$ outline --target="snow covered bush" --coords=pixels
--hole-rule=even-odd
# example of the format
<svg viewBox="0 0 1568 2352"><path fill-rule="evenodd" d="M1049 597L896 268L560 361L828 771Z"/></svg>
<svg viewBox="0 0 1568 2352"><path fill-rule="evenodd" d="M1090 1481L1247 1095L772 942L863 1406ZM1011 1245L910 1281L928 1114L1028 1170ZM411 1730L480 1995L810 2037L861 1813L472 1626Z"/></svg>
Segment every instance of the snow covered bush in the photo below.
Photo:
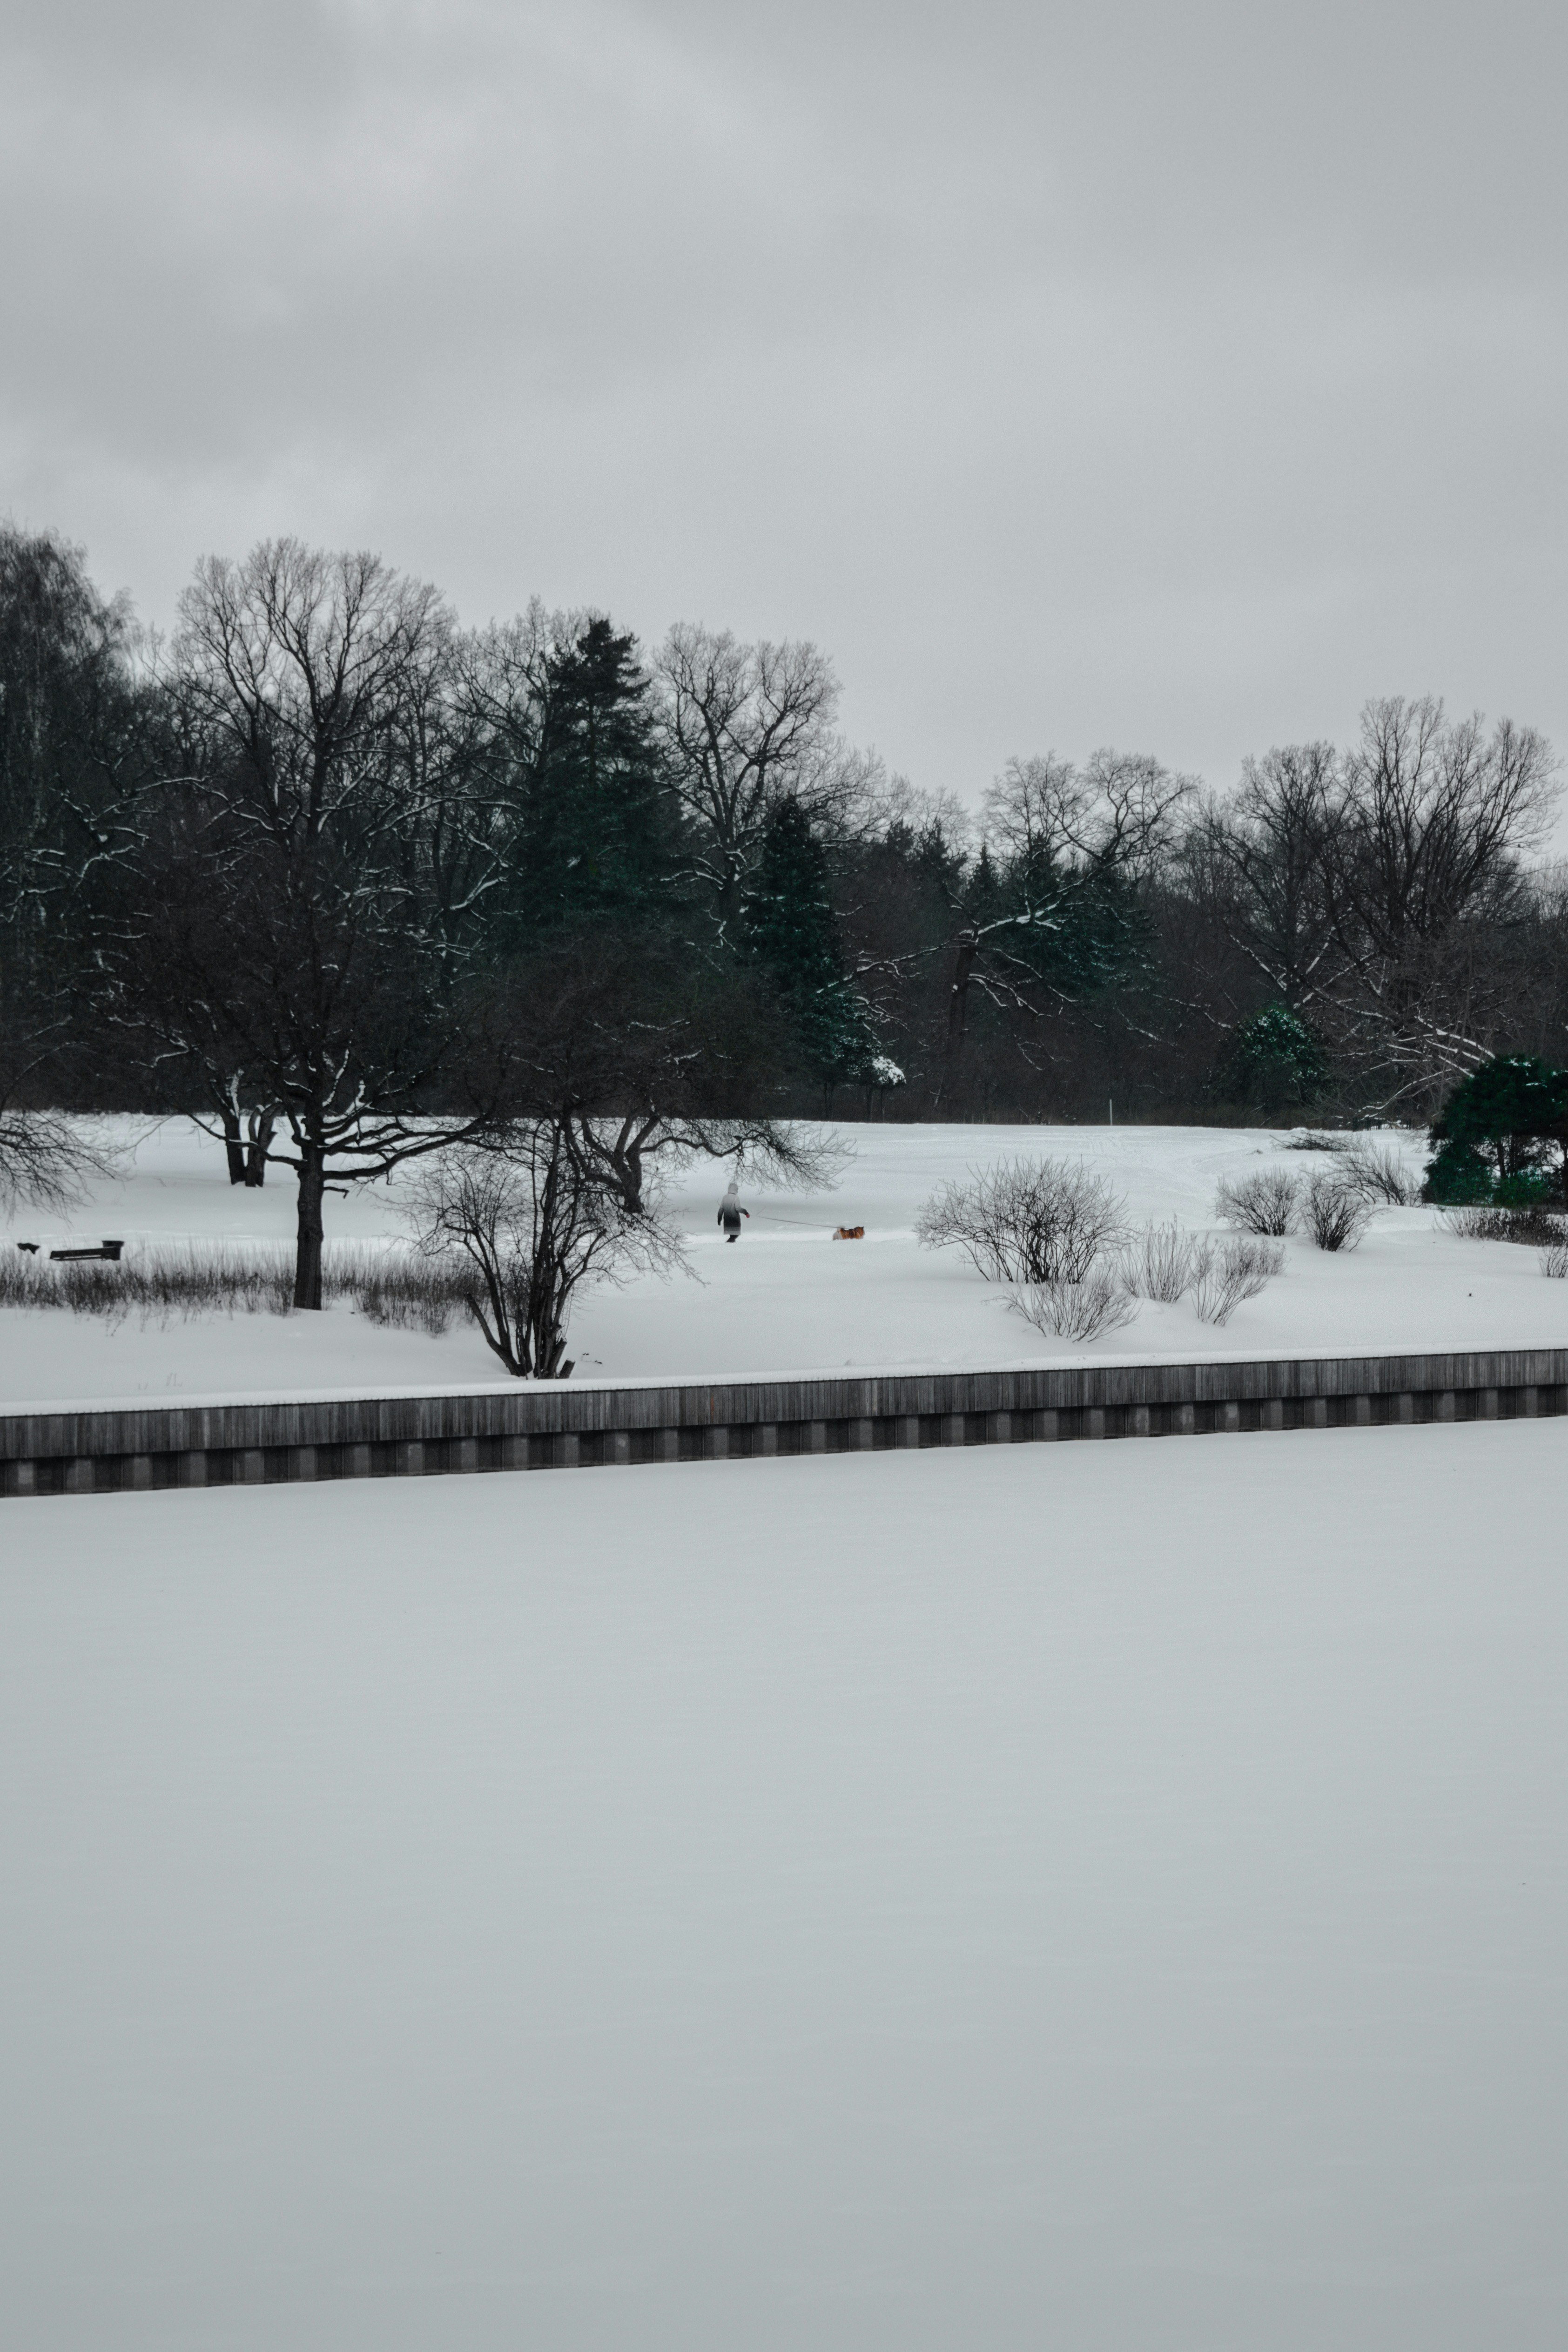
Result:
<svg viewBox="0 0 1568 2352"><path fill-rule="evenodd" d="M1551 1279L1568 1279L1568 1240L1562 1240L1552 1244L1542 1253L1540 1263L1542 1275Z"/></svg>
<svg viewBox="0 0 1568 2352"><path fill-rule="evenodd" d="M1337 1175L1314 1177L1306 1188L1304 1213L1306 1229L1318 1248L1330 1252L1354 1249L1363 1238L1373 1214L1369 1202L1340 1181Z"/></svg>
<svg viewBox="0 0 1568 2352"><path fill-rule="evenodd" d="M1292 1231L1300 1210L1301 1184L1297 1176L1281 1169L1269 1169L1243 1178L1222 1180L1217 1193L1216 1214L1222 1222L1238 1225L1246 1233L1277 1238Z"/></svg>
<svg viewBox="0 0 1568 2352"><path fill-rule="evenodd" d="M1269 1280L1282 1271L1286 1254L1277 1240L1243 1234L1200 1244L1190 1286L1195 1311L1200 1320L1223 1327L1239 1303L1259 1294Z"/></svg>
<svg viewBox="0 0 1568 2352"><path fill-rule="evenodd" d="M1019 1286L1011 1304L1034 1328L1047 1334L1076 1341L1089 1340L1127 1324L1136 1311L1134 1299L1115 1270L1103 1263L1094 1265L1077 1281L1061 1279Z"/></svg>
<svg viewBox="0 0 1568 2352"><path fill-rule="evenodd" d="M1119 1259L1122 1283L1130 1295L1163 1304L1176 1304L1191 1286L1206 1244L1174 1223L1168 1224L1150 1223L1126 1244Z"/></svg>
<svg viewBox="0 0 1568 2352"><path fill-rule="evenodd" d="M1124 1233L1124 1203L1104 1180L1069 1161L1048 1160L1038 1162L1005 1161L982 1171L971 1171L964 1182L946 1182L925 1202L915 1222L916 1240L925 1247L960 1246L984 1278L1023 1285L1082 1285L1103 1252L1119 1243Z"/></svg>

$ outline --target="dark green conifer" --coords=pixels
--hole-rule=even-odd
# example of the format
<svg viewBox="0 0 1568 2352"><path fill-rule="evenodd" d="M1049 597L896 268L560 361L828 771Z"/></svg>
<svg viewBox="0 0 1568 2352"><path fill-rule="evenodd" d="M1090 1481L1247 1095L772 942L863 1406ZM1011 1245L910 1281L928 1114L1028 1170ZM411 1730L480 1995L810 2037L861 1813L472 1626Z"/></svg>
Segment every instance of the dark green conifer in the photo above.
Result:
<svg viewBox="0 0 1568 2352"><path fill-rule="evenodd" d="M1428 1198L1448 1203L1495 1198L1518 1206L1549 1194L1553 1187L1568 1194L1568 1074L1531 1055L1495 1056L1461 1082L1452 1092L1429 1133L1436 1150L1426 1173ZM1553 1144L1563 1152L1563 1167L1551 1170Z"/></svg>
<svg viewBox="0 0 1568 2352"><path fill-rule="evenodd" d="M783 1000L792 1020L803 1056L814 1077L826 1087L868 1076L876 1057L869 1009L846 975L830 898L826 855L799 802L792 795L782 802L770 817L744 921L747 950Z"/></svg>
<svg viewBox="0 0 1568 2352"><path fill-rule="evenodd" d="M1218 1091L1228 1100L1253 1108L1269 1118L1288 1108L1303 1108L1322 1097L1332 1075L1315 1034L1297 1011L1281 1001L1263 1007L1236 1030L1218 1073Z"/></svg>
<svg viewBox="0 0 1568 2352"><path fill-rule="evenodd" d="M654 733L646 677L638 660L635 636L617 633L607 619L595 615L570 642L555 648L545 661L537 744L526 787L518 841L519 899L526 925L530 930L610 919L622 926L656 919L664 910L678 863L679 828Z"/></svg>

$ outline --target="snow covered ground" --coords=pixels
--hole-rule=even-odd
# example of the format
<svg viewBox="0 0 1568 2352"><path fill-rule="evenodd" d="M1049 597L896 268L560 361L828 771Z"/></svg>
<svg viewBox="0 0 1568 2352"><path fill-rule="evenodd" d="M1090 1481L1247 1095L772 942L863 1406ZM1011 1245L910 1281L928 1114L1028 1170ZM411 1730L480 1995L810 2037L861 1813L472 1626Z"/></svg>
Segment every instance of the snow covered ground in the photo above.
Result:
<svg viewBox="0 0 1568 2352"><path fill-rule="evenodd" d="M1218 1180L1273 1162L1282 1139L1265 1130L846 1127L852 1158L836 1192L818 1197L747 1192L752 1218L738 1246L725 1247L714 1222L723 1178L709 1167L688 1172L678 1199L694 1276L590 1295L572 1326L579 1380L1035 1364L1090 1354L1102 1360L1568 1344L1568 1284L1542 1281L1533 1250L1457 1241L1427 1209L1385 1211L1355 1253L1333 1257L1292 1240L1287 1272L1219 1328L1199 1323L1189 1306L1143 1306L1134 1324L1082 1349L1033 1332L956 1252L925 1253L913 1240L915 1214L939 1181L1010 1154L1077 1158L1111 1177L1135 1221L1175 1216L1194 1226L1210 1225ZM29 1402L486 1385L499 1368L466 1322L442 1338L380 1329L342 1307L319 1318L220 1317L143 1327L57 1314L0 1313L0 1402ZM220 1148L180 1121L150 1129L123 1121L120 1133L141 1135L130 1180L110 1185L59 1229L24 1212L0 1243L124 1236L130 1249L184 1239L288 1242L294 1223L294 1185L280 1171L261 1193L229 1187ZM401 1232L398 1183L329 1199L329 1237L389 1239ZM862 1243L831 1242L837 1223L865 1225ZM1291 1153L1284 1164L1306 1173L1326 1165L1321 1157ZM1418 1139L1402 1146L1418 1166Z"/></svg>
<svg viewBox="0 0 1568 2352"><path fill-rule="evenodd" d="M1568 1424L1543 1423L160 1495L0 1505L0 2337L30 2352L1012 2352L1048 2345L1103 2352L1553 2352L1568 2334L1568 1584L1562 1549Z"/></svg>

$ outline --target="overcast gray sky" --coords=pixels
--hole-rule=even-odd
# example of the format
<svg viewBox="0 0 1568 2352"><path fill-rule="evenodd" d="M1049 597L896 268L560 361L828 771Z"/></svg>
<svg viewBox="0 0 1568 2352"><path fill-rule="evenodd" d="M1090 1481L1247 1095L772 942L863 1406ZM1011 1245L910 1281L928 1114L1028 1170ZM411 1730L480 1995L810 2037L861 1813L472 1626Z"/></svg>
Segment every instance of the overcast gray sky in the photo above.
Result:
<svg viewBox="0 0 1568 2352"><path fill-rule="evenodd" d="M846 723L921 785L975 796L1009 754L1116 743L1228 782L1245 751L1307 735L1347 736L1368 694L1426 691L1540 725L1568 751L1568 320L1564 282L1568 7L1552 3L969 0L963 8L879 0L5 0L0 87L0 511L84 541L96 576L164 622L196 555L280 531L379 551L444 586L469 620L525 603L595 604L653 640L677 616L823 644L844 677Z"/></svg>

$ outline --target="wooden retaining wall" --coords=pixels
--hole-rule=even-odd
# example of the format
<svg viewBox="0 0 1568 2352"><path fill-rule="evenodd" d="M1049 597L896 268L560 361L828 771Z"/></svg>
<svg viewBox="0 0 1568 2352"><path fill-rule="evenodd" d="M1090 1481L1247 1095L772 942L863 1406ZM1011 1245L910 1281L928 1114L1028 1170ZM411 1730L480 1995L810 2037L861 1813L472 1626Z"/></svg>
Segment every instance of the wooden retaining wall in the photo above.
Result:
<svg viewBox="0 0 1568 2352"><path fill-rule="evenodd" d="M0 1411L0 1492L18 1496L581 1466L947 1445L1479 1420L1568 1413L1568 1349L971 1372L614 1388L518 1386L502 1392L35 1413Z"/></svg>

